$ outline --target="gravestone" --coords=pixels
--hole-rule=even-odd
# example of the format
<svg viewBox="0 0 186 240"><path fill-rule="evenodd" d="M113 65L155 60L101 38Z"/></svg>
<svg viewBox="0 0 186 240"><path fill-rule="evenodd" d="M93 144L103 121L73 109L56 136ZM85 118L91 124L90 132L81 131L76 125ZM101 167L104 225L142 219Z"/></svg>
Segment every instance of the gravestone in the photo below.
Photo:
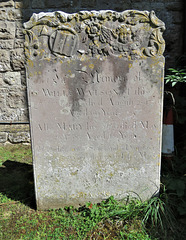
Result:
<svg viewBox="0 0 186 240"><path fill-rule="evenodd" d="M121 199L130 194L146 199L158 193L160 182L161 137L162 123L162 106L164 63L163 53L165 45L162 34L165 29L164 23L157 18L154 12L132 10L128 10L120 13L112 11L83 11L72 14L61 12L33 14L30 20L25 25L25 46L29 108L36 197L38 209L58 208L67 205L82 205L89 201L98 202L112 195L117 199Z"/></svg>

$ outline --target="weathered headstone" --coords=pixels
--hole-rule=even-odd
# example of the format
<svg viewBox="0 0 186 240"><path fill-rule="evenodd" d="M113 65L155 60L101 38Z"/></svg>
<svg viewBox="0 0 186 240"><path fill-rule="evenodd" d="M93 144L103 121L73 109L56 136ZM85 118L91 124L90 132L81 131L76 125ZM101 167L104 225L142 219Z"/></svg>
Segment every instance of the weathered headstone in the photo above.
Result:
<svg viewBox="0 0 186 240"><path fill-rule="evenodd" d="M72 14L68 14L61 12L33 14L29 22L25 23L25 52L27 59L27 74L28 94L34 169L35 183L37 205L39 209L57 208L67 205L76 205L83 204L88 201L97 202L112 195L118 200L131 193L139 195L143 200L158 192L160 183L160 161L161 145L162 111L164 60L163 53L165 45L162 35L165 28L164 23L157 18L153 12L130 10L120 13L112 11L84 11Z"/></svg>

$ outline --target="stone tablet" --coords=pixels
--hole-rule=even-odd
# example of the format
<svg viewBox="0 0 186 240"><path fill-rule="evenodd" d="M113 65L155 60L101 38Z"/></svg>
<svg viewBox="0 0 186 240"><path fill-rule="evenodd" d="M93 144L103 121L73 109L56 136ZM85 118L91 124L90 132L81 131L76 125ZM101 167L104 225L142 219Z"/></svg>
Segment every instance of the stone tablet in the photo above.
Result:
<svg viewBox="0 0 186 240"><path fill-rule="evenodd" d="M130 194L146 199L158 193L160 184L161 137L162 125L162 107L164 64L163 52L165 45L162 35L165 28L164 23L157 18L154 12L129 10L120 13L112 11L84 11L72 14L61 12L33 14L29 22L25 23L25 43L28 95L35 183L37 205L38 209L58 208L67 205L82 205L89 201L98 202L112 195L117 199L121 199Z"/></svg>

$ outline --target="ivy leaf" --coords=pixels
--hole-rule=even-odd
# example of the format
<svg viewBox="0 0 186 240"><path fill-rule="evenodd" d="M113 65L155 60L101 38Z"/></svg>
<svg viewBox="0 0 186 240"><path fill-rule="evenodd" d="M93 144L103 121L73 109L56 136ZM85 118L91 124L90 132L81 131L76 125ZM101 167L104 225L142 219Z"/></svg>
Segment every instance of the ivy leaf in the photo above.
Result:
<svg viewBox="0 0 186 240"><path fill-rule="evenodd" d="M172 87L174 87L175 86L177 82L172 82Z"/></svg>

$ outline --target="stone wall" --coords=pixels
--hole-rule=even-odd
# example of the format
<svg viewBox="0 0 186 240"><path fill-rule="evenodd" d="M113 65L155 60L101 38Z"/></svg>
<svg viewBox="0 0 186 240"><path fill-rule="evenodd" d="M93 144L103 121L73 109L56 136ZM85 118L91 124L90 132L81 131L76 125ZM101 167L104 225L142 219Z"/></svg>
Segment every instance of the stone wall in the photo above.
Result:
<svg viewBox="0 0 186 240"><path fill-rule="evenodd" d="M154 10L158 18L165 22L167 31L166 29L164 36L166 43L166 49L165 53L166 61L166 68L174 66L175 59L183 53L184 17L184 0L110 0L57 0L53 1L49 0L8 0L10 1L1 0L0 3L0 143L4 143L9 142L14 143L25 142L29 142L29 135L28 131L29 127L28 122L28 113L27 104L25 75L24 62L24 45L23 22L28 21L32 14L44 11L55 11L60 10L71 13L83 10L98 10L111 9L117 11L123 11L128 9L145 10L149 11Z"/></svg>

